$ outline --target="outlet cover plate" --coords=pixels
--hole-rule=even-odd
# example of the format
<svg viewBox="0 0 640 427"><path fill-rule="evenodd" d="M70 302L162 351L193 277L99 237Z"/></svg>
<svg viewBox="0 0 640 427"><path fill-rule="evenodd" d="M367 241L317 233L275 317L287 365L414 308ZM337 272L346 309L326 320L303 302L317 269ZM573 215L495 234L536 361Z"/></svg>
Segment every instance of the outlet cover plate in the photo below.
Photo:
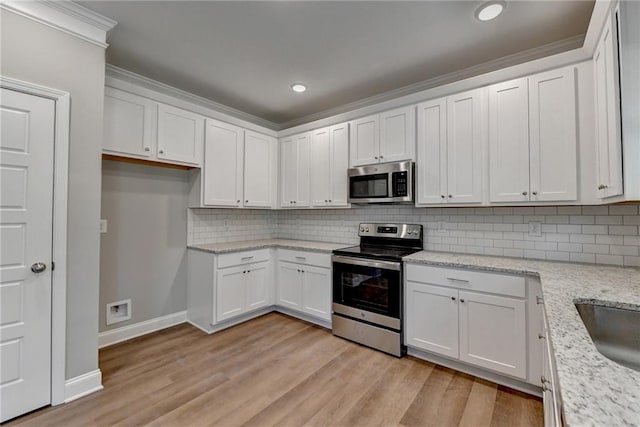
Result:
<svg viewBox="0 0 640 427"><path fill-rule="evenodd" d="M529 222L528 225L528 232L529 236L534 237L542 237L541 224L540 222Z"/></svg>

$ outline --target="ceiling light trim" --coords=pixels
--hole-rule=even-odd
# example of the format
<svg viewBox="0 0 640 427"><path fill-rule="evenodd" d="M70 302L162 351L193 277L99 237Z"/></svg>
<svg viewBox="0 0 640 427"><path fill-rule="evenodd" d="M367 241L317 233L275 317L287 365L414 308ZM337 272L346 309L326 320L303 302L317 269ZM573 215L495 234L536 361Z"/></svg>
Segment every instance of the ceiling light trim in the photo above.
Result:
<svg viewBox="0 0 640 427"><path fill-rule="evenodd" d="M298 82L295 82L290 85L291 90L296 93L303 93L307 91L308 87L306 84Z"/></svg>
<svg viewBox="0 0 640 427"><path fill-rule="evenodd" d="M474 14L476 19L482 22L488 22L493 20L499 17L503 13L506 8L506 1L494 0L485 3L479 6L476 10ZM499 10L495 9L499 7Z"/></svg>

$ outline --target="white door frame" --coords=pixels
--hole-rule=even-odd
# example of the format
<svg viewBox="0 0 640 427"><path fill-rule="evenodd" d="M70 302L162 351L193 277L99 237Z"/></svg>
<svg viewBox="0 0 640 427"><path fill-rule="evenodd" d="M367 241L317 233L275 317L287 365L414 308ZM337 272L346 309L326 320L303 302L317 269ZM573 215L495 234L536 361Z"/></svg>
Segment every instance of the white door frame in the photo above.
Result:
<svg viewBox="0 0 640 427"><path fill-rule="evenodd" d="M56 264L52 270L52 301L51 344L51 405L63 404L65 400L66 362L66 299L67 277L67 214L68 160L70 116L70 93L31 83L26 82L0 75L0 87L55 100L54 159L53 216L53 234L52 261Z"/></svg>

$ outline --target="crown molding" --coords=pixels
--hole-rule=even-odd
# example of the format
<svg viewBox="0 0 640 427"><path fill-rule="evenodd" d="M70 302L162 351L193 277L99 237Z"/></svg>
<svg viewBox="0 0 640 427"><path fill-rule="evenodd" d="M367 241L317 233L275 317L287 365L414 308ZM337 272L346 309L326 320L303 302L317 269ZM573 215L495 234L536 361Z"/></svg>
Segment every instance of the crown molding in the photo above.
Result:
<svg viewBox="0 0 640 427"><path fill-rule="evenodd" d="M334 108L315 113L296 119L281 123L279 130L281 131L352 111L358 110L421 92L455 82L467 79L501 69L582 47L585 34L575 36L506 56L474 66L439 76L395 89ZM380 111L386 108L382 105Z"/></svg>
<svg viewBox="0 0 640 427"><path fill-rule="evenodd" d="M246 123L237 122L233 123L244 127L248 123L264 128L269 129L274 134L279 128L278 124L208 99L165 84L135 73L107 63L106 68L106 81L107 85L126 90L117 81L124 82L153 91L172 98L177 99L187 103L199 106L205 109L219 113L218 117L214 117L229 122L234 122L230 117L241 121ZM253 129L264 133L264 129L258 129Z"/></svg>
<svg viewBox="0 0 640 427"><path fill-rule="evenodd" d="M105 48L109 45L106 42L107 32L116 26L118 22L68 0L40 0L36 1L2 0L0 4L0 9L9 11L63 32L93 44Z"/></svg>

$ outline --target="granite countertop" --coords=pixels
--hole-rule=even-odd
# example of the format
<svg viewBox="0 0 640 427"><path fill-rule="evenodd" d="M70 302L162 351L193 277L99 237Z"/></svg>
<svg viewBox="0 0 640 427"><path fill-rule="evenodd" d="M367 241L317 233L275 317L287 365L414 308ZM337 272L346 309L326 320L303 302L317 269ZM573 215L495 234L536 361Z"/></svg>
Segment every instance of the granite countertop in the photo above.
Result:
<svg viewBox="0 0 640 427"><path fill-rule="evenodd" d="M564 415L566 424L570 426L599 425L640 425L640 372L621 366L600 354L591 340L574 305L574 299L593 299L605 302L609 305L630 309L640 310L640 269L598 265L590 265L459 254L422 251L403 258L405 262L425 264L448 267L460 267L480 270L538 276L541 282L551 341L555 356Z"/></svg>
<svg viewBox="0 0 640 427"><path fill-rule="evenodd" d="M267 239L265 240L257 240L221 243L192 245L188 245L187 248L218 254L265 248L269 248L276 247L285 249L300 250L324 253L331 253L333 250L343 248L351 245L340 243L335 243L310 241L279 239Z"/></svg>

